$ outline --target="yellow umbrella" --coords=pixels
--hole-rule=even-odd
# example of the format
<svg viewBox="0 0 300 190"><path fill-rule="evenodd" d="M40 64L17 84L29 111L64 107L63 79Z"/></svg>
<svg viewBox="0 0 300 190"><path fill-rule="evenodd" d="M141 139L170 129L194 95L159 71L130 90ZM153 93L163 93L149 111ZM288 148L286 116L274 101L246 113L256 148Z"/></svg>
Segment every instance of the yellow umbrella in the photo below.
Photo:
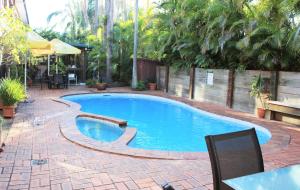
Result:
<svg viewBox="0 0 300 190"><path fill-rule="evenodd" d="M48 40L45 39L35 32L33 31L27 33L27 37L29 44L30 48L35 49L40 49L51 48L51 45Z"/></svg>
<svg viewBox="0 0 300 190"><path fill-rule="evenodd" d="M40 35L33 31L31 31L27 33L27 38L29 45L30 51L33 56L43 56L48 55L48 74L49 76L50 62L50 58L49 56L55 52L52 50L52 46L50 42L42 37ZM26 75L27 65L27 59L25 62L25 73ZM26 76L25 78L25 85L26 83Z"/></svg>
<svg viewBox="0 0 300 190"><path fill-rule="evenodd" d="M30 50L33 56L41 56L53 54L54 52L52 49L51 44L49 41L43 38L35 32L32 31L27 33L27 37L29 45Z"/></svg>
<svg viewBox="0 0 300 190"><path fill-rule="evenodd" d="M58 55L63 55L76 54L80 54L81 52L81 50L66 43L58 39L54 39L52 40L51 41L52 49L53 49L55 54Z"/></svg>

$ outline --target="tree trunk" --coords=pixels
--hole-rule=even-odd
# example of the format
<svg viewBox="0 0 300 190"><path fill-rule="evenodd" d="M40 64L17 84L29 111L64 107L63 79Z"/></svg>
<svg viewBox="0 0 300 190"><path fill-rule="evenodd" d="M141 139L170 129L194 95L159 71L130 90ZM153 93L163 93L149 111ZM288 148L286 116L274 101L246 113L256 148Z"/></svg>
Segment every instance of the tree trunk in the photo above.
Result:
<svg viewBox="0 0 300 190"><path fill-rule="evenodd" d="M87 11L88 13L88 4L87 0L83 0L82 3L82 7L83 15L85 23L85 27L90 28L90 26L88 14Z"/></svg>
<svg viewBox="0 0 300 190"><path fill-rule="evenodd" d="M97 32L97 31L99 27L99 0L95 0L95 14L94 19L93 34L95 34L96 36Z"/></svg>
<svg viewBox="0 0 300 190"><path fill-rule="evenodd" d="M113 17L113 0L106 0L106 17L107 21L106 30L106 45L107 51L106 56L107 54L106 61L106 82L109 83L112 81L112 75L111 77L112 69L111 63L112 55L112 43Z"/></svg>
<svg viewBox="0 0 300 190"><path fill-rule="evenodd" d="M137 86L137 54L138 38L138 0L136 0L135 3L135 16L134 33L134 51L133 62L132 79L132 88L136 88Z"/></svg>

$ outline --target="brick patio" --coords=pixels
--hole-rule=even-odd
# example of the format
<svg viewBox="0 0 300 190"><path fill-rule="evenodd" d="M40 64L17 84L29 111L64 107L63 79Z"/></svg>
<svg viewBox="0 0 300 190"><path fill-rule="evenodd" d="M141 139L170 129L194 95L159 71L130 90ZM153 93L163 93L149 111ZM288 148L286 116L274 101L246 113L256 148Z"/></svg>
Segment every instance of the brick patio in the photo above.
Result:
<svg viewBox="0 0 300 190"><path fill-rule="evenodd" d="M52 100L52 98L57 98L62 95L66 94L90 92L92 90L82 87L73 87L67 90L41 90L38 88L34 88L29 91L31 99L36 100L32 103L19 105L17 114L5 143L4 152L0 154L0 189L121 189L147 189L151 190L160 189L159 185L165 181L169 182L177 189L212 189L212 181L210 165L208 158L204 159L188 160L169 160L138 158L113 154L92 150L81 146L71 142L62 136L60 132L59 125L65 120L69 110L67 106ZM271 140L270 144L263 147L263 151L266 171L267 170L293 164L300 163L300 129L295 126L281 123L281 122L261 120L252 115L234 111L220 106L207 103L200 103L179 98L174 97L170 97L179 100L211 112L253 122L261 125L269 129L276 138ZM44 165L38 166L30 164L32 159L47 159L48 163ZM114 88L107 91L127 92L130 89L124 88ZM151 92L147 91L143 93L169 97L159 91Z"/></svg>

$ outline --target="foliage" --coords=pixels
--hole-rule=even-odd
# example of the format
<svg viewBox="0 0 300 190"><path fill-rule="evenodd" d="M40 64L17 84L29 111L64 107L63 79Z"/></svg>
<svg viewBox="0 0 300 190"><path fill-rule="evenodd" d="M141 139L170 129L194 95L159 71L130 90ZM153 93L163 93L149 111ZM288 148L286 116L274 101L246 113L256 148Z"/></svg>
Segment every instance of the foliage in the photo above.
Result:
<svg viewBox="0 0 300 190"><path fill-rule="evenodd" d="M300 19L300 1L270 0L249 1L237 0L228 1L218 0L211 1L207 0L161 0L157 7L152 7L146 10L140 10L138 20L138 40L138 57L148 59L161 61L176 68L189 68L193 66L204 68L236 69L241 70L248 69L271 70L300 70ZM65 33L59 35L48 30L41 32L43 37L56 37L68 42L77 42L86 43L94 47L89 54L88 77L99 80L103 78L107 56L107 47L104 29L107 23L107 17L101 11L96 13L96 1L92 0L84 1L88 4L82 4L83 1L71 1L64 11L59 11L49 15L49 21L59 16L61 21L66 23ZM133 12L122 8L116 11L123 10L124 14L119 14L114 21L112 36L108 41L112 43L112 77L114 81L123 81L128 83L131 79L132 69L134 23L133 18ZM97 21L96 15L100 16Z"/></svg>
<svg viewBox="0 0 300 190"><path fill-rule="evenodd" d="M3 54L3 59L0 60L0 64L2 62L9 63L13 62L20 63L21 57L22 57L27 53L28 47L27 37L27 33L29 30L27 26L20 20L18 19L14 9L10 8L2 8L4 9L0 9L0 53L1 59Z"/></svg>
<svg viewBox="0 0 300 190"><path fill-rule="evenodd" d="M50 29L36 29L35 32L36 32L42 37L50 41L53 39L57 39L56 38L65 41L61 38L63 38L61 34Z"/></svg>
<svg viewBox="0 0 300 190"><path fill-rule="evenodd" d="M251 83L251 88L250 95L253 97L257 97L260 101L261 104L264 109L266 109L266 101L265 103L263 96L262 98L262 94L264 90L264 81L262 77L261 78L261 74L257 75L259 76L255 76Z"/></svg>
<svg viewBox="0 0 300 190"><path fill-rule="evenodd" d="M0 96L3 102L3 105L8 106L14 105L14 104L19 102L25 99L26 97L24 86L22 84L19 80L5 78L3 79L2 79L0 83Z"/></svg>
<svg viewBox="0 0 300 190"><path fill-rule="evenodd" d="M299 68L299 31L299 25L296 21L299 16L299 1L269 0L263 0L252 2L240 0L228 1L217 0L213 1L203 0L163 0L158 9L158 28L159 34L157 42L160 43L160 52L159 57L164 61L176 67L189 67L193 65L206 68L248 69L284 69Z"/></svg>
<svg viewBox="0 0 300 190"><path fill-rule="evenodd" d="M97 81L92 79L88 79L87 81L86 79L86 84L88 87L92 87L96 86L97 82Z"/></svg>
<svg viewBox="0 0 300 190"><path fill-rule="evenodd" d="M50 67L50 72L51 74L55 74L56 72L56 67L58 72L60 74L65 74L67 69L65 64L63 63L61 59L60 59L57 64L52 64Z"/></svg>
<svg viewBox="0 0 300 190"><path fill-rule="evenodd" d="M114 81L120 81L127 82L131 80L132 67L133 45L133 34L134 30L133 13L131 12L126 20L119 19L115 21L113 28L112 50L112 76ZM155 21L153 10L152 8L147 11L140 10L139 15L139 34L138 57L140 57L157 60L158 59L157 44L152 42L156 40L155 37L157 32L155 28L154 19ZM100 26L96 35L90 35L86 38L90 45L94 47L92 51L89 54L89 62L88 70L90 78L93 77L93 73L98 70L98 66L103 71L105 67L106 55L106 49L103 40L103 32L104 22L101 26ZM100 76L104 76L104 73L100 71Z"/></svg>
<svg viewBox="0 0 300 190"><path fill-rule="evenodd" d="M19 80L20 81L24 81L24 66L22 65L13 64L9 66L10 68L10 78Z"/></svg>
<svg viewBox="0 0 300 190"><path fill-rule="evenodd" d="M140 80L141 81L138 81L136 89L137 90L141 91L146 90L146 87L145 82Z"/></svg>
<svg viewBox="0 0 300 190"><path fill-rule="evenodd" d="M62 36L65 40L67 42L78 42L83 41L90 31L90 24L89 20L93 18L88 18L89 14L87 13L88 9L88 8L85 1L70 0L68 4L66 4L64 9L56 11L50 14L47 19L49 24L52 25L52 28L63 27L65 32ZM59 20L55 20L56 17Z"/></svg>

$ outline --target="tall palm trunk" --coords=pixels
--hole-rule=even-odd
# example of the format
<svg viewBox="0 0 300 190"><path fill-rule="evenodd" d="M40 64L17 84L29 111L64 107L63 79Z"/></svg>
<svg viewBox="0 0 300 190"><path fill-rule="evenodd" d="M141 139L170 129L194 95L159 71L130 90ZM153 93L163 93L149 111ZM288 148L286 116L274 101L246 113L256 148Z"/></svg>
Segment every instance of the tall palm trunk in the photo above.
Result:
<svg viewBox="0 0 300 190"><path fill-rule="evenodd" d="M113 20L113 0L106 0L105 3L107 25L106 26L106 82L108 82L108 83L112 81L111 75L112 71L111 61L112 57L112 38Z"/></svg>
<svg viewBox="0 0 300 190"><path fill-rule="evenodd" d="M82 15L83 13L85 27L90 28L90 26L88 14L88 4L87 0L83 0L82 3Z"/></svg>
<svg viewBox="0 0 300 190"><path fill-rule="evenodd" d="M93 34L97 34L97 31L99 27L99 0L95 0L95 10L94 23L93 30Z"/></svg>
<svg viewBox="0 0 300 190"><path fill-rule="evenodd" d="M112 69L111 65L112 55L112 38L113 20L113 0L106 0L105 4L106 14L106 47L107 51L106 56L106 82L108 82L108 83L112 81L112 75L111 77Z"/></svg>
<svg viewBox="0 0 300 190"><path fill-rule="evenodd" d="M138 0L136 0L135 3L135 16L134 33L134 51L133 62L132 79L132 88L136 88L137 86L137 54L138 38Z"/></svg>

